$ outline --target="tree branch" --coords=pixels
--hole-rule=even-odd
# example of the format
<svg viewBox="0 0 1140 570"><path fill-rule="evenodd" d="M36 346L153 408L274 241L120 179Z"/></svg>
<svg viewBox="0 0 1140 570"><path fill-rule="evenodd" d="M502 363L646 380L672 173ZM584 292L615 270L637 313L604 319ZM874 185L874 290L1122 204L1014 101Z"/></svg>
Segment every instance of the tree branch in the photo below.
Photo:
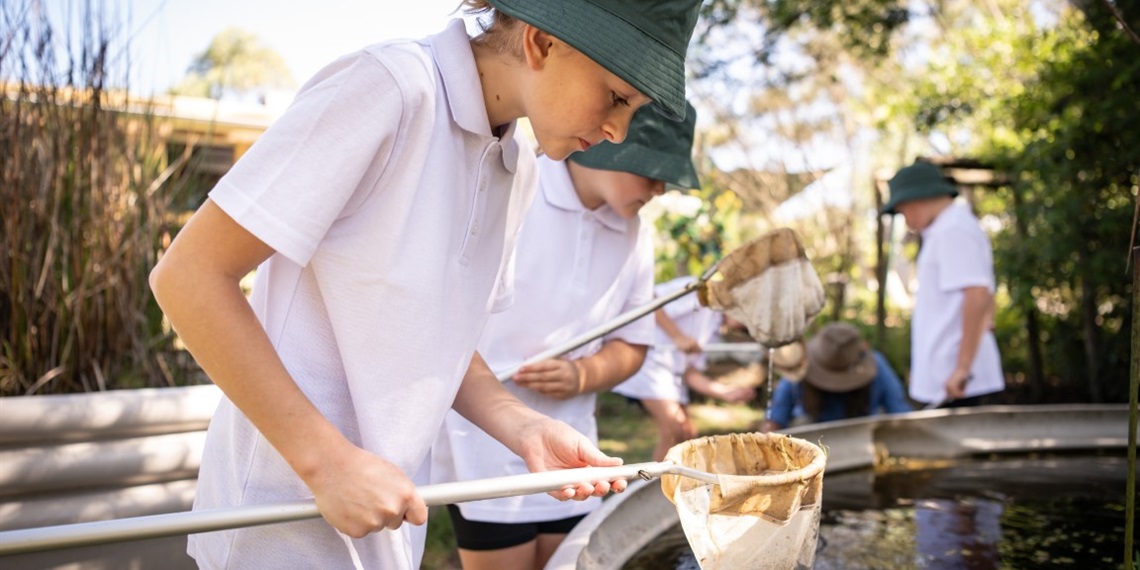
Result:
<svg viewBox="0 0 1140 570"><path fill-rule="evenodd" d="M1136 43L1140 45L1140 38L1135 31L1133 31L1123 18L1123 16L1112 0L1102 0L1102 2L1108 9L1121 26Z"/></svg>

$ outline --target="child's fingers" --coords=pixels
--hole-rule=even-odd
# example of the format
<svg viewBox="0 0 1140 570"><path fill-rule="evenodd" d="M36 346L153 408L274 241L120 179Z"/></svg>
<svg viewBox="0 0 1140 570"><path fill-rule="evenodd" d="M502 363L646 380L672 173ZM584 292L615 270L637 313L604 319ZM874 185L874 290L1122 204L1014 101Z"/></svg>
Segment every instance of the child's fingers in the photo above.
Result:
<svg viewBox="0 0 1140 570"><path fill-rule="evenodd" d="M528 373L516 375L514 379L515 383L521 386L532 389L541 391L553 382L553 377L545 373Z"/></svg>
<svg viewBox="0 0 1140 570"><path fill-rule="evenodd" d="M418 499L406 512L404 517L410 524L421 525L427 522L428 512L427 506L422 499Z"/></svg>
<svg viewBox="0 0 1140 570"><path fill-rule="evenodd" d="M542 362L522 367L511 379L520 384L533 383L546 381L556 368L547 361Z"/></svg>
<svg viewBox="0 0 1140 570"><path fill-rule="evenodd" d="M592 445L587 446L583 446L580 452L580 457L587 465L604 467L613 466L618 466L624 464L624 460L619 457L609 456L597 448Z"/></svg>
<svg viewBox="0 0 1140 570"><path fill-rule="evenodd" d="M611 491L612 486L611 482L607 481L599 481L594 483L592 496L599 497L605 496L607 494Z"/></svg>
<svg viewBox="0 0 1140 570"><path fill-rule="evenodd" d="M600 485L596 483L581 483L573 489L574 492L571 498L573 500L581 501L594 496L602 496L597 494ZM608 491L608 482L605 486Z"/></svg>
<svg viewBox="0 0 1140 570"><path fill-rule="evenodd" d="M557 370L560 364L558 360L549 359L535 363L525 365L520 368L517 374L527 374L536 373L534 374L548 373L552 371Z"/></svg>
<svg viewBox="0 0 1140 570"><path fill-rule="evenodd" d="M573 374L568 374L564 367L556 366L549 370L537 371L533 370L516 374L513 381L520 386L537 391L549 396L561 398L572 396L578 392L577 380Z"/></svg>
<svg viewBox="0 0 1140 570"><path fill-rule="evenodd" d="M561 500L583 500L593 497L603 497L610 493L619 493L624 492L628 485L626 479L620 479L612 481L598 481L591 483L582 483L576 486L567 487L550 494Z"/></svg>
<svg viewBox="0 0 1140 570"><path fill-rule="evenodd" d="M531 370L521 371L515 375L516 382L541 382L546 381L554 375L549 371Z"/></svg>

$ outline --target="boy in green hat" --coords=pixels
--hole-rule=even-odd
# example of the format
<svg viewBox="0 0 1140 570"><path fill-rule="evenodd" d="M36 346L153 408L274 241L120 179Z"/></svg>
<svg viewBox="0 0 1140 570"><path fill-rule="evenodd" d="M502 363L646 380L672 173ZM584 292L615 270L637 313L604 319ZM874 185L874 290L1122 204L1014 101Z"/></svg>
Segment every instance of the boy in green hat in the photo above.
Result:
<svg viewBox="0 0 1140 570"><path fill-rule="evenodd" d="M225 395L209 427L193 508L229 508L314 498L323 519L191 535L187 549L202 568L419 568L427 509L416 485L428 482L427 455L449 409L454 409L539 470L620 464L569 425L540 415L504 389L474 348L491 310L509 304L512 247L535 188L535 156L516 121L526 116L547 155L560 159L602 141L622 142L634 111L647 104L676 119L684 116L684 59L700 1L494 0L466 3L470 9L493 9L492 20L481 35L469 37L462 19L453 20L443 32L420 40L397 40L369 46L329 64L306 83L288 109L225 176L179 234L151 274L152 289L167 318L205 372ZM608 493L612 482L596 480L554 492L560 499L583 499ZM258 273L248 301L238 283L254 268Z"/></svg>
<svg viewBox="0 0 1140 570"><path fill-rule="evenodd" d="M958 407L978 404L982 396L1005 390L998 346L992 332L995 285L991 244L968 205L954 202L959 191L947 181L938 167L923 160L901 169L889 182L890 197L882 212L888 214L902 213L910 230L921 233L922 245L916 264L919 284L912 320L912 337L909 391L911 398L932 407Z"/></svg>
<svg viewBox="0 0 1140 570"><path fill-rule="evenodd" d="M691 157L696 112L690 105L684 122L677 123L647 108L637 112L623 144L602 143L563 162L539 157L539 194L527 215L516 254L516 283L512 307L491 316L479 342L479 352L493 370L505 371L629 311L653 301L654 261L651 225L639 223L638 210L667 187L694 188L700 186ZM507 390L537 411L570 424L596 444L597 428L594 415L596 395L625 380L639 369L654 338L654 321L645 317L563 356L523 366L503 383ZM572 526L601 503L597 498L568 503L546 495L531 495L452 505L449 510L465 570L542 568ZM526 461L458 414L451 412L433 449L433 479L443 482L522 474L529 470Z"/></svg>

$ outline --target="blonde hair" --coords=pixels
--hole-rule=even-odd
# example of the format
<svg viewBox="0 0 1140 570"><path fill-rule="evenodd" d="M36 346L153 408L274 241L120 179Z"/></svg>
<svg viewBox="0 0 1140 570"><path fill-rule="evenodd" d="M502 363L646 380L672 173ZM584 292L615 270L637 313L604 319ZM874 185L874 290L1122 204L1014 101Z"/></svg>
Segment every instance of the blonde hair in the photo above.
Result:
<svg viewBox="0 0 1140 570"><path fill-rule="evenodd" d="M498 10L487 0L462 0L460 7L468 14L490 14L489 20L480 17L481 34L473 39L474 43L492 48L502 54L511 56L519 59L523 59L523 22Z"/></svg>

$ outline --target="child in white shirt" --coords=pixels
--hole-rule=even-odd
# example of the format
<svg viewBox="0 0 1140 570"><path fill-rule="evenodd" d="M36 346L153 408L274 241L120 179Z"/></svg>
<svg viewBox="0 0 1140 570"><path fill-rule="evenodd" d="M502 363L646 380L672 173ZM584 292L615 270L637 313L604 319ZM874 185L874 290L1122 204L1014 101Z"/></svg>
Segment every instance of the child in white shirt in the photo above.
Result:
<svg viewBox="0 0 1140 570"><path fill-rule="evenodd" d="M648 109L637 112L624 144L601 144L564 162L539 158L540 189L525 222L518 243L514 305L490 318L479 343L479 350L493 370L509 370L533 356L545 352L632 309L651 302L654 260L650 227L640 223L637 213L644 204L664 191L667 183L687 189L699 186L691 158L695 113L690 105L685 123L673 123ZM641 366L648 345L653 342L653 322L643 318L563 356L521 367L505 384L507 390L535 410L568 423L596 442L595 396L629 377ZM600 502L597 498L577 503L560 502L543 494L468 503L449 508L464 569L542 568L570 528ZM527 472L525 462L460 415L451 413L433 451L433 476L456 480L513 475Z"/></svg>
<svg viewBox="0 0 1140 570"><path fill-rule="evenodd" d="M958 189L948 182L936 165L922 160L898 171L889 182L890 198L882 212L889 214L901 213L911 231L921 232L922 244L917 260L918 290L911 326L912 341L909 392L912 399L930 406L959 407L978 405L983 397L1003 391L1005 386L998 345L992 331L995 284L991 243L967 204L954 203Z"/></svg>
<svg viewBox="0 0 1140 570"><path fill-rule="evenodd" d="M626 1L604 10L587 0L495 0L467 3L477 9L495 8L492 22L482 35L470 39L461 20L428 39L377 44L331 63L306 84L287 111L236 164L179 234L150 276L156 299L192 354L226 396L210 426L194 509L256 505L314 497L324 519L192 535L188 550L202 568L417 568L423 552L422 527L410 528L426 521L427 509L414 485L428 481L426 457L446 413L451 407L524 458L533 470L617 464L571 427L535 412L501 387L474 347L490 311L510 303L512 246L535 184L534 158L517 129L516 119L528 116L538 141L550 156L560 159L600 140L622 141L635 109L649 104L674 117L684 114L684 54L696 17L697 3ZM560 498L583 499L608 493L611 483L599 480L554 492ZM252 299L245 299L238 281L257 267Z"/></svg>

